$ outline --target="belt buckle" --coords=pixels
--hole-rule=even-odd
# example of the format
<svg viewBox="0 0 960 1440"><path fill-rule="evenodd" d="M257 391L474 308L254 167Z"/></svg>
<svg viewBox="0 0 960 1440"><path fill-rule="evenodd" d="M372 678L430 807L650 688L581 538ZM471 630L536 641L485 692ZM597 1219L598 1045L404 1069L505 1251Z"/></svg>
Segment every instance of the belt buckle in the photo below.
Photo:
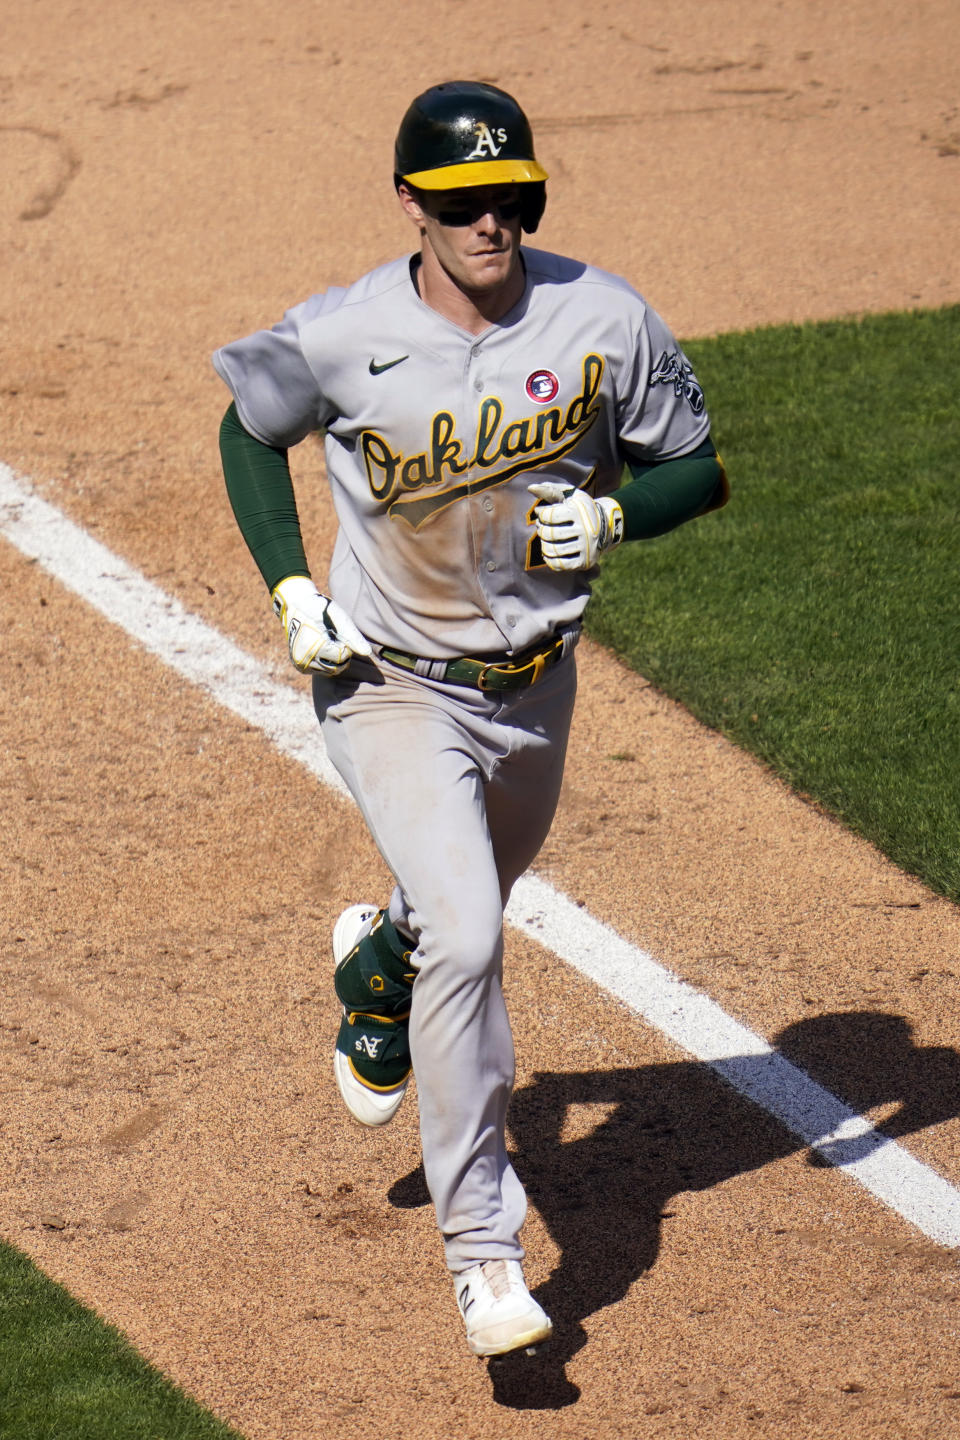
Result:
<svg viewBox="0 0 960 1440"><path fill-rule="evenodd" d="M476 683L478 690L485 692L488 688L485 683L485 678L488 672L494 670L499 670L501 667L491 663L489 664L484 664L477 676Z"/></svg>
<svg viewBox="0 0 960 1440"><path fill-rule="evenodd" d="M484 683L486 675L492 671L513 678L522 676L528 671L532 669L533 673L529 680L523 682L528 685L533 685L538 681L546 665L546 654L541 652L521 667L507 667L494 664L484 665L477 678L477 686L482 692L496 687L489 687ZM505 688L519 688L511 685Z"/></svg>
<svg viewBox="0 0 960 1440"><path fill-rule="evenodd" d="M520 667L506 667L492 663L483 665L477 678L477 688L482 691L486 691L485 676L492 671L514 677L520 676L532 669L532 675L525 683L532 686L538 682L549 664L562 648L562 639L558 639L544 650L533 656L530 660Z"/></svg>

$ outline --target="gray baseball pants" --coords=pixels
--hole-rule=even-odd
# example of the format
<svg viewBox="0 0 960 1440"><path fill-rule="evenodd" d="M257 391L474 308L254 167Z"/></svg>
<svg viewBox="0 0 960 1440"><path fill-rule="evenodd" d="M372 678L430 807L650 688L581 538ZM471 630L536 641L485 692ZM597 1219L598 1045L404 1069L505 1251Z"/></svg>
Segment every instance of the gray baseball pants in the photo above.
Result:
<svg viewBox="0 0 960 1440"><path fill-rule="evenodd" d="M506 1155L505 1118L514 1079L514 1047L502 989L503 911L513 884L535 858L549 830L557 805L576 688L575 659L571 654L529 689L498 694L432 681L387 665L355 660L345 676L314 678L314 702L330 758L347 784L397 885L389 906L391 919L419 940L412 962L420 970L411 995L410 1044L419 1104L424 1170L452 1272L492 1258L523 1259L519 1235L526 1213L526 1195Z"/></svg>

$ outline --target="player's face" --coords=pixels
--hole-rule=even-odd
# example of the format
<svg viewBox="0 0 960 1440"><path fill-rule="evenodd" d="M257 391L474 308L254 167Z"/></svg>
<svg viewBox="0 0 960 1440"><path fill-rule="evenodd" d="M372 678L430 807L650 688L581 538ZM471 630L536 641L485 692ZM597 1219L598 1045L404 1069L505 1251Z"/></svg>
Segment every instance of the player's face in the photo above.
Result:
<svg viewBox="0 0 960 1440"><path fill-rule="evenodd" d="M520 215L521 205L519 185L500 185L445 191L417 192L415 198L405 187L401 187L401 200L409 216L418 226L423 240L446 273L460 289L473 296L490 296L513 280L518 266L521 232Z"/></svg>

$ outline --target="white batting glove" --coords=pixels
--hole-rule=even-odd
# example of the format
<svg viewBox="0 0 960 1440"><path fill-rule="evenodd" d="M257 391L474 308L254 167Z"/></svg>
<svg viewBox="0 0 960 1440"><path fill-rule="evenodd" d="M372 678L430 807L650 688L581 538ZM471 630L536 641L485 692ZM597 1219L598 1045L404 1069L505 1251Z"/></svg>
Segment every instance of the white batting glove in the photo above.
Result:
<svg viewBox="0 0 960 1440"><path fill-rule="evenodd" d="M622 509L617 501L607 496L597 501L583 490L558 482L540 482L526 487L539 501L533 512L543 555L548 567L556 571L589 569L595 565L599 554L613 547L623 539L624 521Z"/></svg>
<svg viewBox="0 0 960 1440"><path fill-rule="evenodd" d="M317 672L328 675L338 674L347 667L353 655L370 656L372 652L370 645L344 610L328 597L318 592L312 580L304 576L289 576L278 583L272 592L273 608L284 627L291 659L295 667L303 673Z"/></svg>

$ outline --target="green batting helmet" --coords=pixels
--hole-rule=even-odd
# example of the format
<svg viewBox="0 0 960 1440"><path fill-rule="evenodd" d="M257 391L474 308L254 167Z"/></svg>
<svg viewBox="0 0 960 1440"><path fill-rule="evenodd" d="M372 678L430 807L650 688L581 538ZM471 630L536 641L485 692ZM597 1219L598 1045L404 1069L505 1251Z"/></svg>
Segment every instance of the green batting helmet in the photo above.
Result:
<svg viewBox="0 0 960 1440"><path fill-rule="evenodd" d="M517 183L530 187L520 216L524 230L534 232L545 208L547 174L535 158L531 127L522 109L510 95L497 87L479 82L457 81L435 85L413 100L400 125L396 141L394 171L395 185L403 181L422 190L449 190L485 185Z"/></svg>

